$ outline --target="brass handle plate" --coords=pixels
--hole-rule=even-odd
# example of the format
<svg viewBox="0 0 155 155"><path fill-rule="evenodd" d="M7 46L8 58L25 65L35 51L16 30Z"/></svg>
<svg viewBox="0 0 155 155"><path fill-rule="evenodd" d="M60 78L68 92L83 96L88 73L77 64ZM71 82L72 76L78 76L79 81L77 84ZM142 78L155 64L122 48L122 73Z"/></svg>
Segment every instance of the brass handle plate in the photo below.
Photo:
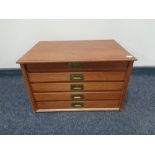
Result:
<svg viewBox="0 0 155 155"><path fill-rule="evenodd" d="M70 76L70 80L74 81L83 80L84 80L84 75L82 74L71 74Z"/></svg>
<svg viewBox="0 0 155 155"><path fill-rule="evenodd" d="M71 84L71 90L83 90L84 89L84 85L82 84Z"/></svg>
<svg viewBox="0 0 155 155"><path fill-rule="evenodd" d="M71 98L74 99L84 99L84 95L82 94L71 94Z"/></svg>
<svg viewBox="0 0 155 155"><path fill-rule="evenodd" d="M82 108L84 106L83 102L73 102L72 105L72 107L78 108Z"/></svg>
<svg viewBox="0 0 155 155"><path fill-rule="evenodd" d="M84 64L80 62L70 62L69 65L70 68L74 69L78 69L79 67L79 69L84 67Z"/></svg>

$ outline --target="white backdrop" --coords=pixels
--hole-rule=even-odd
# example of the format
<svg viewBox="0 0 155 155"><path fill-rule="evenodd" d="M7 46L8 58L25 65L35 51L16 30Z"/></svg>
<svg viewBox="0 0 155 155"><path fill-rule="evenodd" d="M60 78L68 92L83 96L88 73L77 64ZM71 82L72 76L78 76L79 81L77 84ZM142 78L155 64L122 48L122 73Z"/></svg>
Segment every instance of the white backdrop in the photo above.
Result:
<svg viewBox="0 0 155 155"><path fill-rule="evenodd" d="M59 20L26 20L5 20L1 19L0 22L0 68L17 68L20 66L16 64L16 60L21 56L35 44L41 40L84 40L107 39L114 39L117 41L130 52L138 58L138 60L135 64L135 66L155 66L155 20L115 20L117 19L111 20L102 19L84 20Z"/></svg>

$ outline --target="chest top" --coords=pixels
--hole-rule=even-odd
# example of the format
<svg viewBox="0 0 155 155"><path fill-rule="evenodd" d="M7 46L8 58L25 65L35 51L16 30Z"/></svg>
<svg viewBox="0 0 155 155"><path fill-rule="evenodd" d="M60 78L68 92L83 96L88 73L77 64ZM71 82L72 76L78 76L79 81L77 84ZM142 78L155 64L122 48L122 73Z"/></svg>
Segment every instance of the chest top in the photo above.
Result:
<svg viewBox="0 0 155 155"><path fill-rule="evenodd" d="M90 62L111 61L133 61L137 59L134 56L129 53L115 41L113 40L91 40L87 41L40 41L22 57L16 62L21 64L28 63L40 63L59 62Z"/></svg>

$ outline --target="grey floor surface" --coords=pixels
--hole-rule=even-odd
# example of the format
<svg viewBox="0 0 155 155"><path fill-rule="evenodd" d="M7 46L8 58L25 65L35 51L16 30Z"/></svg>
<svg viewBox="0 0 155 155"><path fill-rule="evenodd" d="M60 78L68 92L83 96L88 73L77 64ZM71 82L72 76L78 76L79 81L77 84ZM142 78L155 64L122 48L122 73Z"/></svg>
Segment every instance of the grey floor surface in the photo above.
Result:
<svg viewBox="0 0 155 155"><path fill-rule="evenodd" d="M73 135L73 134L80 135L112 135L145 134L155 134L155 69L146 69L135 69L131 78L129 85L128 93L125 104L125 109L121 112L64 112L42 113L34 113L32 112L30 104L24 84L21 74L0 74L0 134L14 134L40 134Z"/></svg>

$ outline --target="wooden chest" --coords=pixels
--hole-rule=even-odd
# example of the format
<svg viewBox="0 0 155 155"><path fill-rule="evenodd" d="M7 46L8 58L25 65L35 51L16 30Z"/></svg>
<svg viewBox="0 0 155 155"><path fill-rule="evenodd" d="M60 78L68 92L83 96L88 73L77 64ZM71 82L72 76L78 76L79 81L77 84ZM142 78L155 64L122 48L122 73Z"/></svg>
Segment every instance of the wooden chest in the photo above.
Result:
<svg viewBox="0 0 155 155"><path fill-rule="evenodd" d="M125 95L127 90L129 78L132 70L133 63L136 59L136 58L119 45L116 41L112 40L93 40L89 41L42 41L38 43L28 52L21 58L16 62L20 64L25 82L27 87L29 96L32 104L33 111L38 112L61 111L77 111L120 110L124 107L124 103Z"/></svg>

